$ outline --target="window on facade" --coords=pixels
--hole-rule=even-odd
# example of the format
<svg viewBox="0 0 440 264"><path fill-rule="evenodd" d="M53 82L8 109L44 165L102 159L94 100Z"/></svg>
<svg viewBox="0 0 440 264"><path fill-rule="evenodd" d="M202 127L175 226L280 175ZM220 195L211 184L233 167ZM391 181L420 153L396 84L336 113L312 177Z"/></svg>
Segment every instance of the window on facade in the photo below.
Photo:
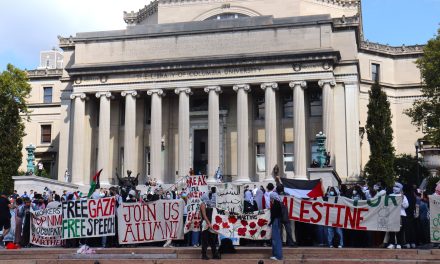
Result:
<svg viewBox="0 0 440 264"><path fill-rule="evenodd" d="M52 103L52 87L44 87L43 89L44 95L43 102L46 103Z"/></svg>
<svg viewBox="0 0 440 264"><path fill-rule="evenodd" d="M124 126L125 124L125 103L123 100L120 105L120 126Z"/></svg>
<svg viewBox="0 0 440 264"><path fill-rule="evenodd" d="M191 111L208 111L208 99L206 98L195 98L191 100Z"/></svg>
<svg viewBox="0 0 440 264"><path fill-rule="evenodd" d="M243 14L235 13L220 13L222 14L215 15L208 18L205 20L219 20L234 19L246 17L250 17L248 16Z"/></svg>
<svg viewBox="0 0 440 264"><path fill-rule="evenodd" d="M146 99L145 102L145 124L147 125L151 125L151 110L150 105L151 107L151 101L150 101Z"/></svg>
<svg viewBox="0 0 440 264"><path fill-rule="evenodd" d="M148 177L149 176L151 175L150 170L150 164L151 166L150 159L150 147L145 147L145 171Z"/></svg>
<svg viewBox="0 0 440 264"><path fill-rule="evenodd" d="M51 125L41 125L41 143L51 143Z"/></svg>
<svg viewBox="0 0 440 264"><path fill-rule="evenodd" d="M293 172L294 170L294 146L293 142L285 142L283 145L283 149L284 153L283 154L284 172Z"/></svg>
<svg viewBox="0 0 440 264"><path fill-rule="evenodd" d="M261 96L256 98L256 104L255 102L256 108L256 117L254 117L258 120L264 120L265 118L265 100L264 96Z"/></svg>
<svg viewBox="0 0 440 264"><path fill-rule="evenodd" d="M372 74L371 72L372 76L372 81L377 82L381 81L380 80L380 65L378 64L374 64L374 62L371 66Z"/></svg>
<svg viewBox="0 0 440 264"><path fill-rule="evenodd" d="M319 117L317 116L322 116L322 110L323 112L322 105L322 94L321 89L311 89L309 96L310 96L310 116L315 117L313 116Z"/></svg>
<svg viewBox="0 0 440 264"><path fill-rule="evenodd" d="M121 177L124 177L125 173L124 172L124 147L122 147L120 148L119 157L119 161L120 173Z"/></svg>
<svg viewBox="0 0 440 264"><path fill-rule="evenodd" d="M293 118L293 98L292 94L288 94L290 95L285 95L283 98L283 118Z"/></svg>
<svg viewBox="0 0 440 264"><path fill-rule="evenodd" d="M266 171L265 164L265 144L256 144L256 160L257 172L264 172Z"/></svg>

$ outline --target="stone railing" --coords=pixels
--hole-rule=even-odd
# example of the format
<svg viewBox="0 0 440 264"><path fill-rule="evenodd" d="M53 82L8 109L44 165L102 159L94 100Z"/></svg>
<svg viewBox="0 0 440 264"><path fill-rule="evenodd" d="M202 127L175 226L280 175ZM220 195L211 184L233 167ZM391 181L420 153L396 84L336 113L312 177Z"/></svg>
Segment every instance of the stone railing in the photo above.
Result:
<svg viewBox="0 0 440 264"><path fill-rule="evenodd" d="M423 51L424 45L417 45L407 46L403 45L398 47L371 42L367 41L361 41L360 46L361 50L376 52L380 53L394 56L403 55L418 55L423 53Z"/></svg>
<svg viewBox="0 0 440 264"><path fill-rule="evenodd" d="M29 78L49 77L61 77L63 72L63 69L38 69L34 70L28 70L27 73Z"/></svg>
<svg viewBox="0 0 440 264"><path fill-rule="evenodd" d="M124 17L123 15L124 20L128 25L132 25L137 24L141 22L147 18L153 15L158 12L158 5L159 1L157 0L156 0L147 5L143 8L136 12L133 11L129 12L124 11Z"/></svg>
<svg viewBox="0 0 440 264"><path fill-rule="evenodd" d="M356 8L359 6L360 2L360 0L313 0L316 2L333 5L341 7L352 8Z"/></svg>
<svg viewBox="0 0 440 264"><path fill-rule="evenodd" d="M63 37L59 35L58 34L59 46L61 48L65 48L74 47L74 38L71 36L70 36L67 38Z"/></svg>

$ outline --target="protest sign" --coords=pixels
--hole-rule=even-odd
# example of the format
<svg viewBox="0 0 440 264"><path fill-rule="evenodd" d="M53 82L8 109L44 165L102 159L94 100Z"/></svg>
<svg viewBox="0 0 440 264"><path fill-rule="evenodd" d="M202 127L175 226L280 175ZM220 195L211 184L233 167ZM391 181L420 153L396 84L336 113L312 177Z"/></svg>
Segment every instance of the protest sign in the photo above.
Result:
<svg viewBox="0 0 440 264"><path fill-rule="evenodd" d="M430 234L431 242L436 243L440 243L440 196L431 195L429 196L429 200L430 208L429 206L430 212Z"/></svg>
<svg viewBox="0 0 440 264"><path fill-rule="evenodd" d="M31 210L31 232L30 243L38 246L49 247L58 247L63 245L62 234L62 212L61 208L51 208L35 211Z"/></svg>
<svg viewBox="0 0 440 264"><path fill-rule="evenodd" d="M243 213L243 197L241 189L239 185L235 185L231 183L225 183L220 185L216 185L216 196L217 194L216 203L216 208L236 213Z"/></svg>
<svg viewBox="0 0 440 264"><path fill-rule="evenodd" d="M327 202L321 199L313 200L305 200L285 195L282 199L283 203L287 206L290 219L301 222L357 230L382 231L391 231L396 232L400 230L400 213L402 200L402 196L383 196L373 200L368 200L357 201L342 197L337 197L337 200L332 197Z"/></svg>
<svg viewBox="0 0 440 264"><path fill-rule="evenodd" d="M183 218L184 200L159 200L159 201L147 203L124 203L119 206L118 211L118 226L119 244L130 244L151 242L168 240L171 239L176 240L183 239Z"/></svg>
<svg viewBox="0 0 440 264"><path fill-rule="evenodd" d="M185 224L184 231L186 233L190 231L200 231L200 225L201 219L200 212L199 207L200 209L201 198L203 194L208 192L208 186L206 180L206 176L202 175L192 176L187 177L187 182L186 180L188 198L187 207L187 219Z"/></svg>
<svg viewBox="0 0 440 264"><path fill-rule="evenodd" d="M115 197L106 197L108 198L82 200L63 202L62 205L62 225L63 239L96 237L109 236L115 235Z"/></svg>
<svg viewBox="0 0 440 264"><path fill-rule="evenodd" d="M244 214L231 214L226 211L214 209L211 223L212 225L212 229L221 235L227 238L242 238L256 240L265 240L271 238L271 227L268 226L270 222L270 210L268 209L264 211Z"/></svg>

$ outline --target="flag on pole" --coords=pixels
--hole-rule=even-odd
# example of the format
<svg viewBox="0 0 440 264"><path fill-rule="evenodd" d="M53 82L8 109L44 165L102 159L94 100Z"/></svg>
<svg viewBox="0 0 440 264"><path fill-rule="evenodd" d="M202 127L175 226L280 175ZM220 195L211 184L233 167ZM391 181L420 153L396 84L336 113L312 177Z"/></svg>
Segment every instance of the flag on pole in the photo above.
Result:
<svg viewBox="0 0 440 264"><path fill-rule="evenodd" d="M281 181L284 187L284 192L288 193L288 194L298 198L315 198L322 197L324 194L322 187L322 184L320 179L314 180L300 180L281 178Z"/></svg>
<svg viewBox="0 0 440 264"><path fill-rule="evenodd" d="M75 197L76 200L79 200L83 195L84 194L80 191L77 191L73 193Z"/></svg>
<svg viewBox="0 0 440 264"><path fill-rule="evenodd" d="M100 188L99 178L101 173L103 169L100 170L95 174L92 180L91 184L87 197L90 198L95 191L96 189Z"/></svg>

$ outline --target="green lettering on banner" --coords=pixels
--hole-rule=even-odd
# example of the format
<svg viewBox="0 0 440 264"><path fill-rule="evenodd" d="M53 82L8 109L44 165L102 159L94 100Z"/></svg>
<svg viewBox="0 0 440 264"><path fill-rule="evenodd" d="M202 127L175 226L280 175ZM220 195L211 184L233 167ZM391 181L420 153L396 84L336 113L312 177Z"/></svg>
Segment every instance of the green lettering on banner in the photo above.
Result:
<svg viewBox="0 0 440 264"><path fill-rule="evenodd" d="M388 196L388 194L385 198L385 206L389 206L388 205L390 199L392 201L394 206L398 206L397 205L396 197L394 196Z"/></svg>
<svg viewBox="0 0 440 264"><path fill-rule="evenodd" d="M63 234L65 234L65 230L67 229L67 237L63 237L66 239L71 238L78 238L79 236L78 231L77 233L78 227L78 221L79 223L80 219L64 219L63 222L62 229L63 227Z"/></svg>
<svg viewBox="0 0 440 264"><path fill-rule="evenodd" d="M378 199L376 200L367 200L367 204L371 207L376 207L380 204L381 200L382 197L378 197Z"/></svg>

